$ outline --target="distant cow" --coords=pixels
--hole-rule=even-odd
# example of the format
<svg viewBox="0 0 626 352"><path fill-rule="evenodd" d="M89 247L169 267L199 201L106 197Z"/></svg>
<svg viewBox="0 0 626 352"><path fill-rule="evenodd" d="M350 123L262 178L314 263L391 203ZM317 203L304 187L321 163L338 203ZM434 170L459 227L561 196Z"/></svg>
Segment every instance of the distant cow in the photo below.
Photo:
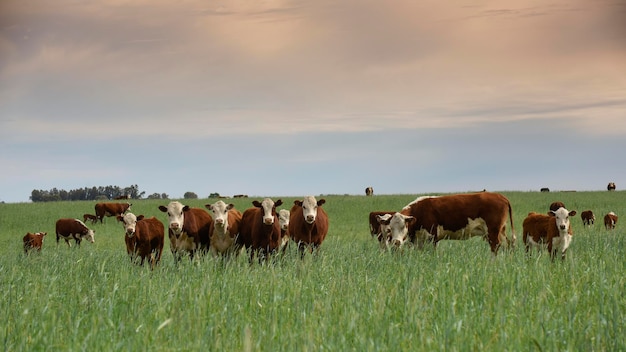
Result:
<svg viewBox="0 0 626 352"><path fill-rule="evenodd" d="M569 217L577 214L575 210L570 211L562 207L557 210L549 212L550 216L533 212L529 213L523 222L523 237L527 252L529 252L531 246L539 248L542 244L547 244L548 251L553 259L560 250L562 260L565 258L565 254L572 240L572 232Z"/></svg>
<svg viewBox="0 0 626 352"><path fill-rule="evenodd" d="M562 207L565 208L565 207L564 203L559 201L554 201L556 202L551 203L549 209L549 211L555 211Z"/></svg>
<svg viewBox="0 0 626 352"><path fill-rule="evenodd" d="M278 217L279 223L281 230L281 243L280 247L284 252L286 249L290 239L289 231L288 230L290 214L290 211L285 209L280 209L278 213Z"/></svg>
<svg viewBox="0 0 626 352"><path fill-rule="evenodd" d="M70 240L74 239L78 248L81 242L84 239L94 244L95 238L95 231L88 228L83 222L78 219L67 218L63 218L56 221L56 241L58 246L60 238L63 238L69 247L71 247Z"/></svg>
<svg viewBox="0 0 626 352"><path fill-rule="evenodd" d="M32 233L28 232L23 238L23 245L24 251L27 255L32 250L40 252L43 244L44 238L47 234L47 232L40 232Z"/></svg>
<svg viewBox="0 0 626 352"><path fill-rule="evenodd" d="M618 220L618 216L613 212L610 212L604 216L604 223L605 227L607 230L611 230L614 229Z"/></svg>
<svg viewBox="0 0 626 352"><path fill-rule="evenodd" d="M282 242L280 226L276 210L277 207L283 204L281 199L274 201L270 198L266 198L261 202L254 200L252 203L254 207L245 210L242 216L240 227L240 233L237 239L237 243L250 251L250 261L252 262L254 256L257 251L260 260L273 253L280 248Z"/></svg>
<svg viewBox="0 0 626 352"><path fill-rule="evenodd" d="M121 195L113 198L116 200L129 199L131 198L129 194L125 194L127 195Z"/></svg>
<svg viewBox="0 0 626 352"><path fill-rule="evenodd" d="M541 187L540 192L550 192L550 189L546 187L542 188Z"/></svg>
<svg viewBox="0 0 626 352"><path fill-rule="evenodd" d="M170 247L175 260L177 262L186 251L189 255L192 260L195 253L199 250L204 253L209 250L210 241L209 234L210 225L213 220L210 214L204 210L199 208L192 208L177 201L172 201L166 206L160 205L158 209L168 215L168 233L170 241Z"/></svg>
<svg viewBox="0 0 626 352"><path fill-rule="evenodd" d="M304 254L304 250L308 247L311 252L318 250L327 235L329 227L329 220L326 212L321 206L326 203L325 199L316 200L315 196L307 196L301 201L296 199L290 211L289 233L291 237L297 245L302 257Z"/></svg>
<svg viewBox="0 0 626 352"><path fill-rule="evenodd" d="M96 223L98 219L96 215L92 215L92 214L85 213L83 216L83 222L88 223L86 222L91 221L92 223Z"/></svg>
<svg viewBox="0 0 626 352"><path fill-rule="evenodd" d="M113 216L116 217L123 214L127 211L129 211L132 204L128 203L96 203L95 208L96 216L102 224L104 216L111 217Z"/></svg>
<svg viewBox="0 0 626 352"><path fill-rule="evenodd" d="M143 265L145 258L148 257L152 270L160 261L164 244L164 227L163 223L154 217L146 218L142 215L136 216L130 212L125 214L117 216L117 220L123 223L125 234L125 240L127 252L133 262L136 257L141 257L140 265Z"/></svg>
<svg viewBox="0 0 626 352"><path fill-rule="evenodd" d="M616 186L614 182L610 182L609 184L608 182L607 189L609 191L615 191L616 187Z"/></svg>
<svg viewBox="0 0 626 352"><path fill-rule="evenodd" d="M581 212L581 218L584 226L585 225L593 225L595 221L596 218L592 210L586 210Z"/></svg>
<svg viewBox="0 0 626 352"><path fill-rule="evenodd" d="M372 196L374 191L373 192L373 187L370 186L365 189L365 192L366 196Z"/></svg>
<svg viewBox="0 0 626 352"><path fill-rule="evenodd" d="M213 204L206 204L205 206L212 214L213 221L211 223L209 229L210 247L210 251L215 257L219 254L225 255L230 253L236 249L236 239L239 234L239 230L242 214L239 210L235 209L233 204L226 204L220 200Z"/></svg>
<svg viewBox="0 0 626 352"><path fill-rule="evenodd" d="M237 194L232 196L234 197L232 198L248 198L248 195L244 194Z"/></svg>

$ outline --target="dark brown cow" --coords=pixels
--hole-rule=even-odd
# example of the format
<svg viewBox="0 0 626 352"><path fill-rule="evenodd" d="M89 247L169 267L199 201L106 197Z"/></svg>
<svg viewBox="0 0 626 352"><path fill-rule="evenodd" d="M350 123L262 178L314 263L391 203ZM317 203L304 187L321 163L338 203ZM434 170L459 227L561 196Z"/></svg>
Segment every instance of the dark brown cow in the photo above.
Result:
<svg viewBox="0 0 626 352"><path fill-rule="evenodd" d="M586 210L581 212L581 218L584 226L585 225L593 225L595 221L596 218L592 210Z"/></svg>
<svg viewBox="0 0 626 352"><path fill-rule="evenodd" d="M115 197L113 198L116 200L129 199L131 198L129 194L125 195L123 195Z"/></svg>
<svg viewBox="0 0 626 352"><path fill-rule="evenodd" d="M236 243L250 251L250 261L252 262L254 256L258 251L259 261L273 253L280 247L282 242L281 235L281 230L276 210L277 207L283 204L281 198L274 202L269 198L265 198L261 203L256 200L251 203L255 206L244 211L240 225L240 232Z"/></svg>
<svg viewBox="0 0 626 352"><path fill-rule="evenodd" d="M239 210L235 209L233 204L226 204L220 200L212 204L206 204L205 207L211 211L213 220L210 225L209 229L210 245L210 252L215 256L229 254L237 250L236 239L239 234L239 228L242 217L242 214Z"/></svg>
<svg viewBox="0 0 626 352"><path fill-rule="evenodd" d="M117 216L117 220L123 223L125 234L125 239L127 252L133 262L137 257L141 257L140 265L143 265L145 258L148 257L152 270L160 261L164 244L164 224L154 217L146 218L142 215L136 216L130 212L125 214Z"/></svg>
<svg viewBox="0 0 626 352"><path fill-rule="evenodd" d="M170 247L176 261L178 261L185 252L189 254L192 260L197 250L205 254L209 249L210 242L209 233L210 224L213 220L210 214L204 210L199 208L192 208L177 201L172 201L166 206L159 206L160 210L168 215L168 231L170 242Z"/></svg>
<svg viewBox="0 0 626 352"><path fill-rule="evenodd" d="M549 209L549 211L555 211L562 207L565 208L565 207L564 203L559 201L554 201L556 202L551 203Z"/></svg>
<svg viewBox="0 0 626 352"><path fill-rule="evenodd" d="M24 251L27 255L31 251L35 251L40 252L43 244L44 238L47 234L47 232L40 232L32 233L28 232L23 238L23 243Z"/></svg>
<svg viewBox="0 0 626 352"><path fill-rule="evenodd" d="M92 214L85 213L83 216L83 222L88 223L86 222L91 221L92 223L96 223L98 219L96 215L92 215Z"/></svg>
<svg viewBox="0 0 626 352"><path fill-rule="evenodd" d="M616 186L614 182L610 182L609 184L608 182L607 189L609 191L615 191L616 187Z"/></svg>
<svg viewBox="0 0 626 352"><path fill-rule="evenodd" d="M95 238L94 239L95 231L88 228L83 222L78 219L67 218L63 218L56 221L56 241L58 246L60 238L63 238L69 247L71 248L70 239L74 239L78 248L83 238L90 242L94 244Z"/></svg>
<svg viewBox="0 0 626 352"><path fill-rule="evenodd" d="M555 211L550 211L548 215L530 212L523 222L523 239L526 246L526 251L529 252L531 245L538 248L543 244L547 244L548 251L553 259L560 249L562 259L565 259L565 254L572 240L572 232L569 217L577 214L575 210L570 211L562 207Z"/></svg>
<svg viewBox="0 0 626 352"><path fill-rule="evenodd" d="M500 194L488 192L477 193L452 195L436 197L432 196L420 197L403 208L401 212L395 213L390 221L391 233L391 244L395 247L400 247L408 239L422 248L427 240L433 241L435 246L440 239L468 239L474 236L484 236L488 241L494 256L503 242L508 242L510 247L514 246L516 238L514 230L511 205L507 198ZM510 241L506 235L506 226L507 214L510 220L512 235Z"/></svg>
<svg viewBox="0 0 626 352"><path fill-rule="evenodd" d="M616 224L618 220L618 216L613 212L610 212L604 216L604 224L606 229L609 230L615 229Z"/></svg>
<svg viewBox="0 0 626 352"><path fill-rule="evenodd" d="M374 191L373 192L373 187L370 186L365 189L365 192L366 196L372 196Z"/></svg>
<svg viewBox="0 0 626 352"><path fill-rule="evenodd" d="M113 216L116 217L123 214L127 211L129 211L132 204L128 203L96 203L95 208L96 216L102 224L104 216L111 217Z"/></svg>
<svg viewBox="0 0 626 352"><path fill-rule="evenodd" d="M310 251L317 250L324 240L328 232L329 226L329 220L325 211L321 206L325 203L325 199L316 200L315 196L307 196L301 201L296 199L290 211L289 233L293 241L298 244L298 248L302 257L304 254L304 250L308 247Z"/></svg>

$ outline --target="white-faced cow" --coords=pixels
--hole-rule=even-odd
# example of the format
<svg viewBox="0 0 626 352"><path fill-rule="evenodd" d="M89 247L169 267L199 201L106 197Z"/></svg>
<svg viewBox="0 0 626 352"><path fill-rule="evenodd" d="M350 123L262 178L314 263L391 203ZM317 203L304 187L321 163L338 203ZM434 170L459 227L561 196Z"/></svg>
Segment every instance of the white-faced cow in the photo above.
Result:
<svg viewBox="0 0 626 352"><path fill-rule="evenodd" d="M366 188L365 191L366 196L372 196L374 191L373 192L373 187L370 186Z"/></svg>
<svg viewBox="0 0 626 352"><path fill-rule="evenodd" d="M326 212L321 206L325 203L325 199L316 200L315 196L306 196L302 201L295 200L290 212L289 232L292 240L297 244L302 257L307 247L312 252L319 249L327 234L329 229L329 220Z"/></svg>
<svg viewBox="0 0 626 352"><path fill-rule="evenodd" d="M581 218L584 226L585 225L593 225L595 221L596 218L592 210L586 210L581 212Z"/></svg>
<svg viewBox="0 0 626 352"><path fill-rule="evenodd" d="M570 211L562 207L555 211L550 211L548 215L530 212L523 222L523 237L527 253L533 247L539 248L543 244L547 244L548 251L553 259L559 251L561 254L561 258L565 259L565 254L572 240L572 232L569 217L577 214L575 210Z"/></svg>
<svg viewBox="0 0 626 352"><path fill-rule="evenodd" d="M160 261L164 244L164 227L163 223L154 217L146 218L142 215L136 216L130 212L125 214L117 216L117 220L123 223L125 234L125 240L127 252L133 262L137 257L141 258L139 265L143 265L145 259L148 258L152 270Z"/></svg>
<svg viewBox="0 0 626 352"><path fill-rule="evenodd" d="M370 233L372 237L377 237L380 241L381 229L381 224L379 220L379 215L392 215L397 211L371 211L368 216Z"/></svg>
<svg viewBox="0 0 626 352"><path fill-rule="evenodd" d="M608 182L607 189L609 191L614 191L616 190L616 186L614 182L610 182L609 184Z"/></svg>
<svg viewBox="0 0 626 352"><path fill-rule="evenodd" d="M425 241L433 241L434 245L442 239L451 239L464 240L474 236L482 236L487 239L494 256L502 244L508 242L509 246L513 247L516 239L514 230L511 205L507 198L500 194L488 192L451 195L437 197L433 196L420 197L403 208L401 212L395 213L390 220L391 234L390 243L396 248L400 247L408 240L417 244L418 248L423 248ZM512 235L510 241L506 235L506 226L507 214L510 220Z"/></svg>
<svg viewBox="0 0 626 352"><path fill-rule="evenodd" d="M290 238L288 229L289 225L290 211L285 209L280 209L278 212L278 217L279 223L281 230L281 243L280 247L284 253L288 245Z"/></svg>
<svg viewBox="0 0 626 352"><path fill-rule="evenodd" d="M210 245L210 251L213 256L224 255L230 254L237 249L236 243L236 239L239 234L239 228L242 217L242 214L239 210L235 209L233 204L226 204L220 200L212 204L206 204L205 206L212 214L213 221L210 225L209 231Z"/></svg>
<svg viewBox="0 0 626 352"><path fill-rule="evenodd" d="M111 217L116 217L123 214L127 211L129 211L132 204L128 203L96 203L95 208L96 217L102 224L104 216Z"/></svg>
<svg viewBox="0 0 626 352"><path fill-rule="evenodd" d="M183 254L187 253L192 260L197 251L204 253L208 251L210 243L209 234L209 227L212 222L212 218L210 214L204 210L199 208L192 208L177 201L172 201L166 206L158 206L159 210L167 214L168 218L168 233L170 241L170 247L176 262L178 262Z"/></svg>
<svg viewBox="0 0 626 352"><path fill-rule="evenodd" d="M67 218L63 218L56 221L56 241L58 246L60 238L63 238L69 247L71 248L70 239L74 239L78 248L81 242L84 239L94 244L95 238L95 231L88 228L83 222L78 219Z"/></svg>
<svg viewBox="0 0 626 352"><path fill-rule="evenodd" d="M378 242L379 240L379 245L381 249L388 249L390 244L391 236L391 228L390 223L394 213L386 213L384 214L380 214L376 216L377 221L379 225L379 233L377 236Z"/></svg>
<svg viewBox="0 0 626 352"><path fill-rule="evenodd" d="M604 216L604 224L606 229L609 230L615 229L616 224L618 220L618 216L613 212L610 212Z"/></svg>
<svg viewBox="0 0 626 352"><path fill-rule="evenodd" d="M277 207L283 204L281 198L274 202L271 198L266 198L261 202L254 200L252 203L254 207L245 210L242 216L239 235L237 239L237 243L250 251L250 262L252 262L255 254L258 252L259 261L278 250L282 242L280 226L276 210Z"/></svg>
<svg viewBox="0 0 626 352"><path fill-rule="evenodd" d="M36 251L40 252L43 245L44 238L47 234L47 232L40 232L32 233L28 232L23 238L23 242L24 252L27 254L32 251Z"/></svg>

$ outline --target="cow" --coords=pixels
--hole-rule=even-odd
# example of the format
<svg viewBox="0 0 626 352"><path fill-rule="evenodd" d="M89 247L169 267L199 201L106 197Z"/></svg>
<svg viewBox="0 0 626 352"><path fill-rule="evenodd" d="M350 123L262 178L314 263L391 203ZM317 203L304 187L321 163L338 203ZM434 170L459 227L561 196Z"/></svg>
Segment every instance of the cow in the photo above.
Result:
<svg viewBox="0 0 626 352"><path fill-rule="evenodd" d="M595 221L596 218L592 210L586 210L581 212L581 218L584 226L585 225L593 225Z"/></svg>
<svg viewBox="0 0 626 352"><path fill-rule="evenodd" d="M213 221L211 223L209 229L210 247L210 251L214 257L220 255L226 255L236 251L236 239L239 234L239 228L242 217L242 213L239 210L235 209L233 204L226 204L220 200L212 204L206 204L205 206L212 214Z"/></svg>
<svg viewBox="0 0 626 352"><path fill-rule="evenodd" d="M130 196L130 194L125 194L127 195L122 195L114 197L114 200L119 200L128 199L132 198Z"/></svg>
<svg viewBox="0 0 626 352"><path fill-rule="evenodd" d="M31 251L35 251L40 252L43 245L44 238L47 234L47 232L40 232L32 233L28 232L23 238L23 245L25 254L27 254Z"/></svg>
<svg viewBox="0 0 626 352"><path fill-rule="evenodd" d="M85 213L83 216L83 222L88 223L86 222L90 221L95 224L96 223L98 219L96 215L92 215L92 214Z"/></svg>
<svg viewBox="0 0 626 352"><path fill-rule="evenodd" d="M210 225L213 220L210 214L204 210L199 208L192 208L177 201L172 201L166 206L161 205L157 208L162 212L166 213L168 217L168 234L170 241L170 246L173 256L177 263L185 252L193 259L196 252L205 253L209 250L210 241L209 234Z"/></svg>
<svg viewBox="0 0 626 352"><path fill-rule="evenodd" d="M549 192L550 192L550 189L546 187L544 187L540 189L540 192L544 193Z"/></svg>
<svg viewBox="0 0 626 352"><path fill-rule="evenodd" d="M389 214L393 215L396 211L373 211L368 214L370 233L372 237L376 237L378 238L381 233L381 224L379 223L378 216L381 215Z"/></svg>
<svg viewBox="0 0 626 352"><path fill-rule="evenodd" d="M326 203L325 199L316 200L315 196L307 196L300 200L295 200L290 212L289 233L293 241L298 244L298 248L302 258L307 247L310 252L317 251L327 235L329 227L329 220L326 212L321 206Z"/></svg>
<svg viewBox="0 0 626 352"><path fill-rule="evenodd" d="M559 201L554 201L556 202L552 202L549 207L549 211L555 211L562 207L565 208L565 207L564 203Z"/></svg>
<svg viewBox="0 0 626 352"><path fill-rule="evenodd" d="M237 194L233 195L233 198L248 198L248 195L244 194Z"/></svg>
<svg viewBox="0 0 626 352"><path fill-rule="evenodd" d="M283 204L281 199L274 201L270 198L266 198L261 202L255 199L252 203L254 207L249 208L244 211L240 225L240 232L237 240L237 244L250 251L250 262L252 263L256 252L260 261L278 250L282 243L281 230L276 210L277 207Z"/></svg>
<svg viewBox="0 0 626 352"><path fill-rule="evenodd" d="M604 224L606 229L609 230L615 229L616 224L618 220L618 216L613 212L610 212L604 216Z"/></svg>
<svg viewBox="0 0 626 352"><path fill-rule="evenodd" d="M365 189L365 192L366 196L372 196L374 191L373 192L373 187L370 186Z"/></svg>
<svg viewBox="0 0 626 352"><path fill-rule="evenodd" d="M607 189L609 191L614 191L616 190L616 186L614 182L610 182L609 184L608 182Z"/></svg>
<svg viewBox="0 0 626 352"><path fill-rule="evenodd" d="M289 232L288 230L290 214L290 211L286 209L280 209L278 213L278 217L279 223L281 230L281 245L280 247L284 253L287 247L290 240Z"/></svg>
<svg viewBox="0 0 626 352"><path fill-rule="evenodd" d="M63 238L69 247L71 248L70 239L74 239L78 248L82 240L85 239L91 243L95 243L95 230L89 229L83 222L78 219L67 218L63 218L56 221L56 237L57 247L59 242L60 238Z"/></svg>
<svg viewBox="0 0 626 352"><path fill-rule="evenodd" d="M445 239L453 239L464 240L474 236L484 236L488 241L492 252L495 256L499 248L504 242L508 242L509 247L513 248L516 240L514 229L511 204L507 198L500 194L488 192L438 196L428 196L420 197L406 206L399 212L394 213L390 221L391 234L390 243L394 248L400 248L408 239L419 248L423 248L426 241L432 241L435 247L438 241ZM511 239L506 237L506 227L507 213L510 220L511 230Z"/></svg>
<svg viewBox="0 0 626 352"><path fill-rule="evenodd" d="M390 241L391 235L391 229L390 222L392 217L394 213L388 213L384 214L380 214L375 217L379 225L380 230L377 236L378 242L379 240L379 245L381 249L388 249Z"/></svg>
<svg viewBox="0 0 626 352"><path fill-rule="evenodd" d="M562 260L565 258L565 254L571 242L573 234L571 228L569 217L576 215L576 210L570 211L563 207L554 211L550 211L548 215L530 212L523 222L523 238L526 248L527 254L532 246L538 248L543 244L547 244L547 248L552 260L560 250Z"/></svg>
<svg viewBox="0 0 626 352"><path fill-rule="evenodd" d="M132 204L128 203L97 203L95 206L95 210L97 219L102 223L104 216L111 217L113 216L116 217L123 214L127 211L129 211Z"/></svg>
<svg viewBox="0 0 626 352"><path fill-rule="evenodd" d="M128 212L126 214L117 216L117 220L123 224L125 235L125 240L127 252L133 262L139 256L141 259L139 265L142 265L147 256L152 270L160 262L164 244L164 227L163 223L154 217L146 218L142 215L137 216L132 213Z"/></svg>

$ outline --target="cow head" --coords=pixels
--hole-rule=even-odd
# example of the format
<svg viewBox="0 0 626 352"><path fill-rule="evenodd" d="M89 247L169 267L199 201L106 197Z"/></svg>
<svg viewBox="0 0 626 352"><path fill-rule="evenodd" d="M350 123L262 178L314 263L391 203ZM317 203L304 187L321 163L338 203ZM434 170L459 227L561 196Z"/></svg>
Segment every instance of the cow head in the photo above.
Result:
<svg viewBox="0 0 626 352"><path fill-rule="evenodd" d="M266 225L272 225L274 222L274 217L276 214L276 207L282 205L282 201L283 200L279 199L275 202L269 198L265 198L261 203L256 200L252 202L254 206L263 210L263 223Z"/></svg>
<svg viewBox="0 0 626 352"><path fill-rule="evenodd" d="M556 210L551 210L549 213L550 216L554 216L556 219L556 225L558 230L560 234L567 234L570 227L570 222L569 217L576 215L576 210L569 211L563 207L561 207Z"/></svg>
<svg viewBox="0 0 626 352"><path fill-rule="evenodd" d="M279 209L278 216L279 222L281 229L283 232L288 230L289 223L290 211L285 209L281 209L280 211Z"/></svg>
<svg viewBox="0 0 626 352"><path fill-rule="evenodd" d="M84 233L83 233L81 237L91 243L94 243L95 241L95 230L94 230L87 228L86 229Z"/></svg>
<svg viewBox="0 0 626 352"><path fill-rule="evenodd" d="M159 206L159 210L160 210L168 215L169 229L178 237L182 233L184 221L184 212L190 210L189 206L184 205L177 201L172 201L167 206Z"/></svg>
<svg viewBox="0 0 626 352"><path fill-rule="evenodd" d="M224 228L225 231L228 227L228 211L234 208L234 204L226 204L220 200L213 204L206 204L205 207L211 211L213 215L214 226Z"/></svg>
<svg viewBox="0 0 626 352"><path fill-rule="evenodd" d="M318 202L314 196L306 196L302 201L296 200L294 202L295 205L302 207L303 216L305 221L310 224L314 223L317 216L317 208L325 203L325 199L320 199Z"/></svg>
<svg viewBox="0 0 626 352"><path fill-rule="evenodd" d="M395 212L389 220L389 230L390 235L388 236L390 244L397 248L401 247L405 243L408 238L409 226L417 220L412 216L408 216L398 212Z"/></svg>
<svg viewBox="0 0 626 352"><path fill-rule="evenodd" d="M388 247L391 237L391 231L390 222L393 215L391 214L383 214L381 215L376 215L377 222L380 224L380 231L377 235L378 240L382 248Z"/></svg>
<svg viewBox="0 0 626 352"><path fill-rule="evenodd" d="M137 222L143 219L145 217L143 215L135 216L135 215L131 213L127 213L124 215L118 215L117 218L118 221L122 222L125 230L126 235L131 239L134 235L136 230L136 226Z"/></svg>

